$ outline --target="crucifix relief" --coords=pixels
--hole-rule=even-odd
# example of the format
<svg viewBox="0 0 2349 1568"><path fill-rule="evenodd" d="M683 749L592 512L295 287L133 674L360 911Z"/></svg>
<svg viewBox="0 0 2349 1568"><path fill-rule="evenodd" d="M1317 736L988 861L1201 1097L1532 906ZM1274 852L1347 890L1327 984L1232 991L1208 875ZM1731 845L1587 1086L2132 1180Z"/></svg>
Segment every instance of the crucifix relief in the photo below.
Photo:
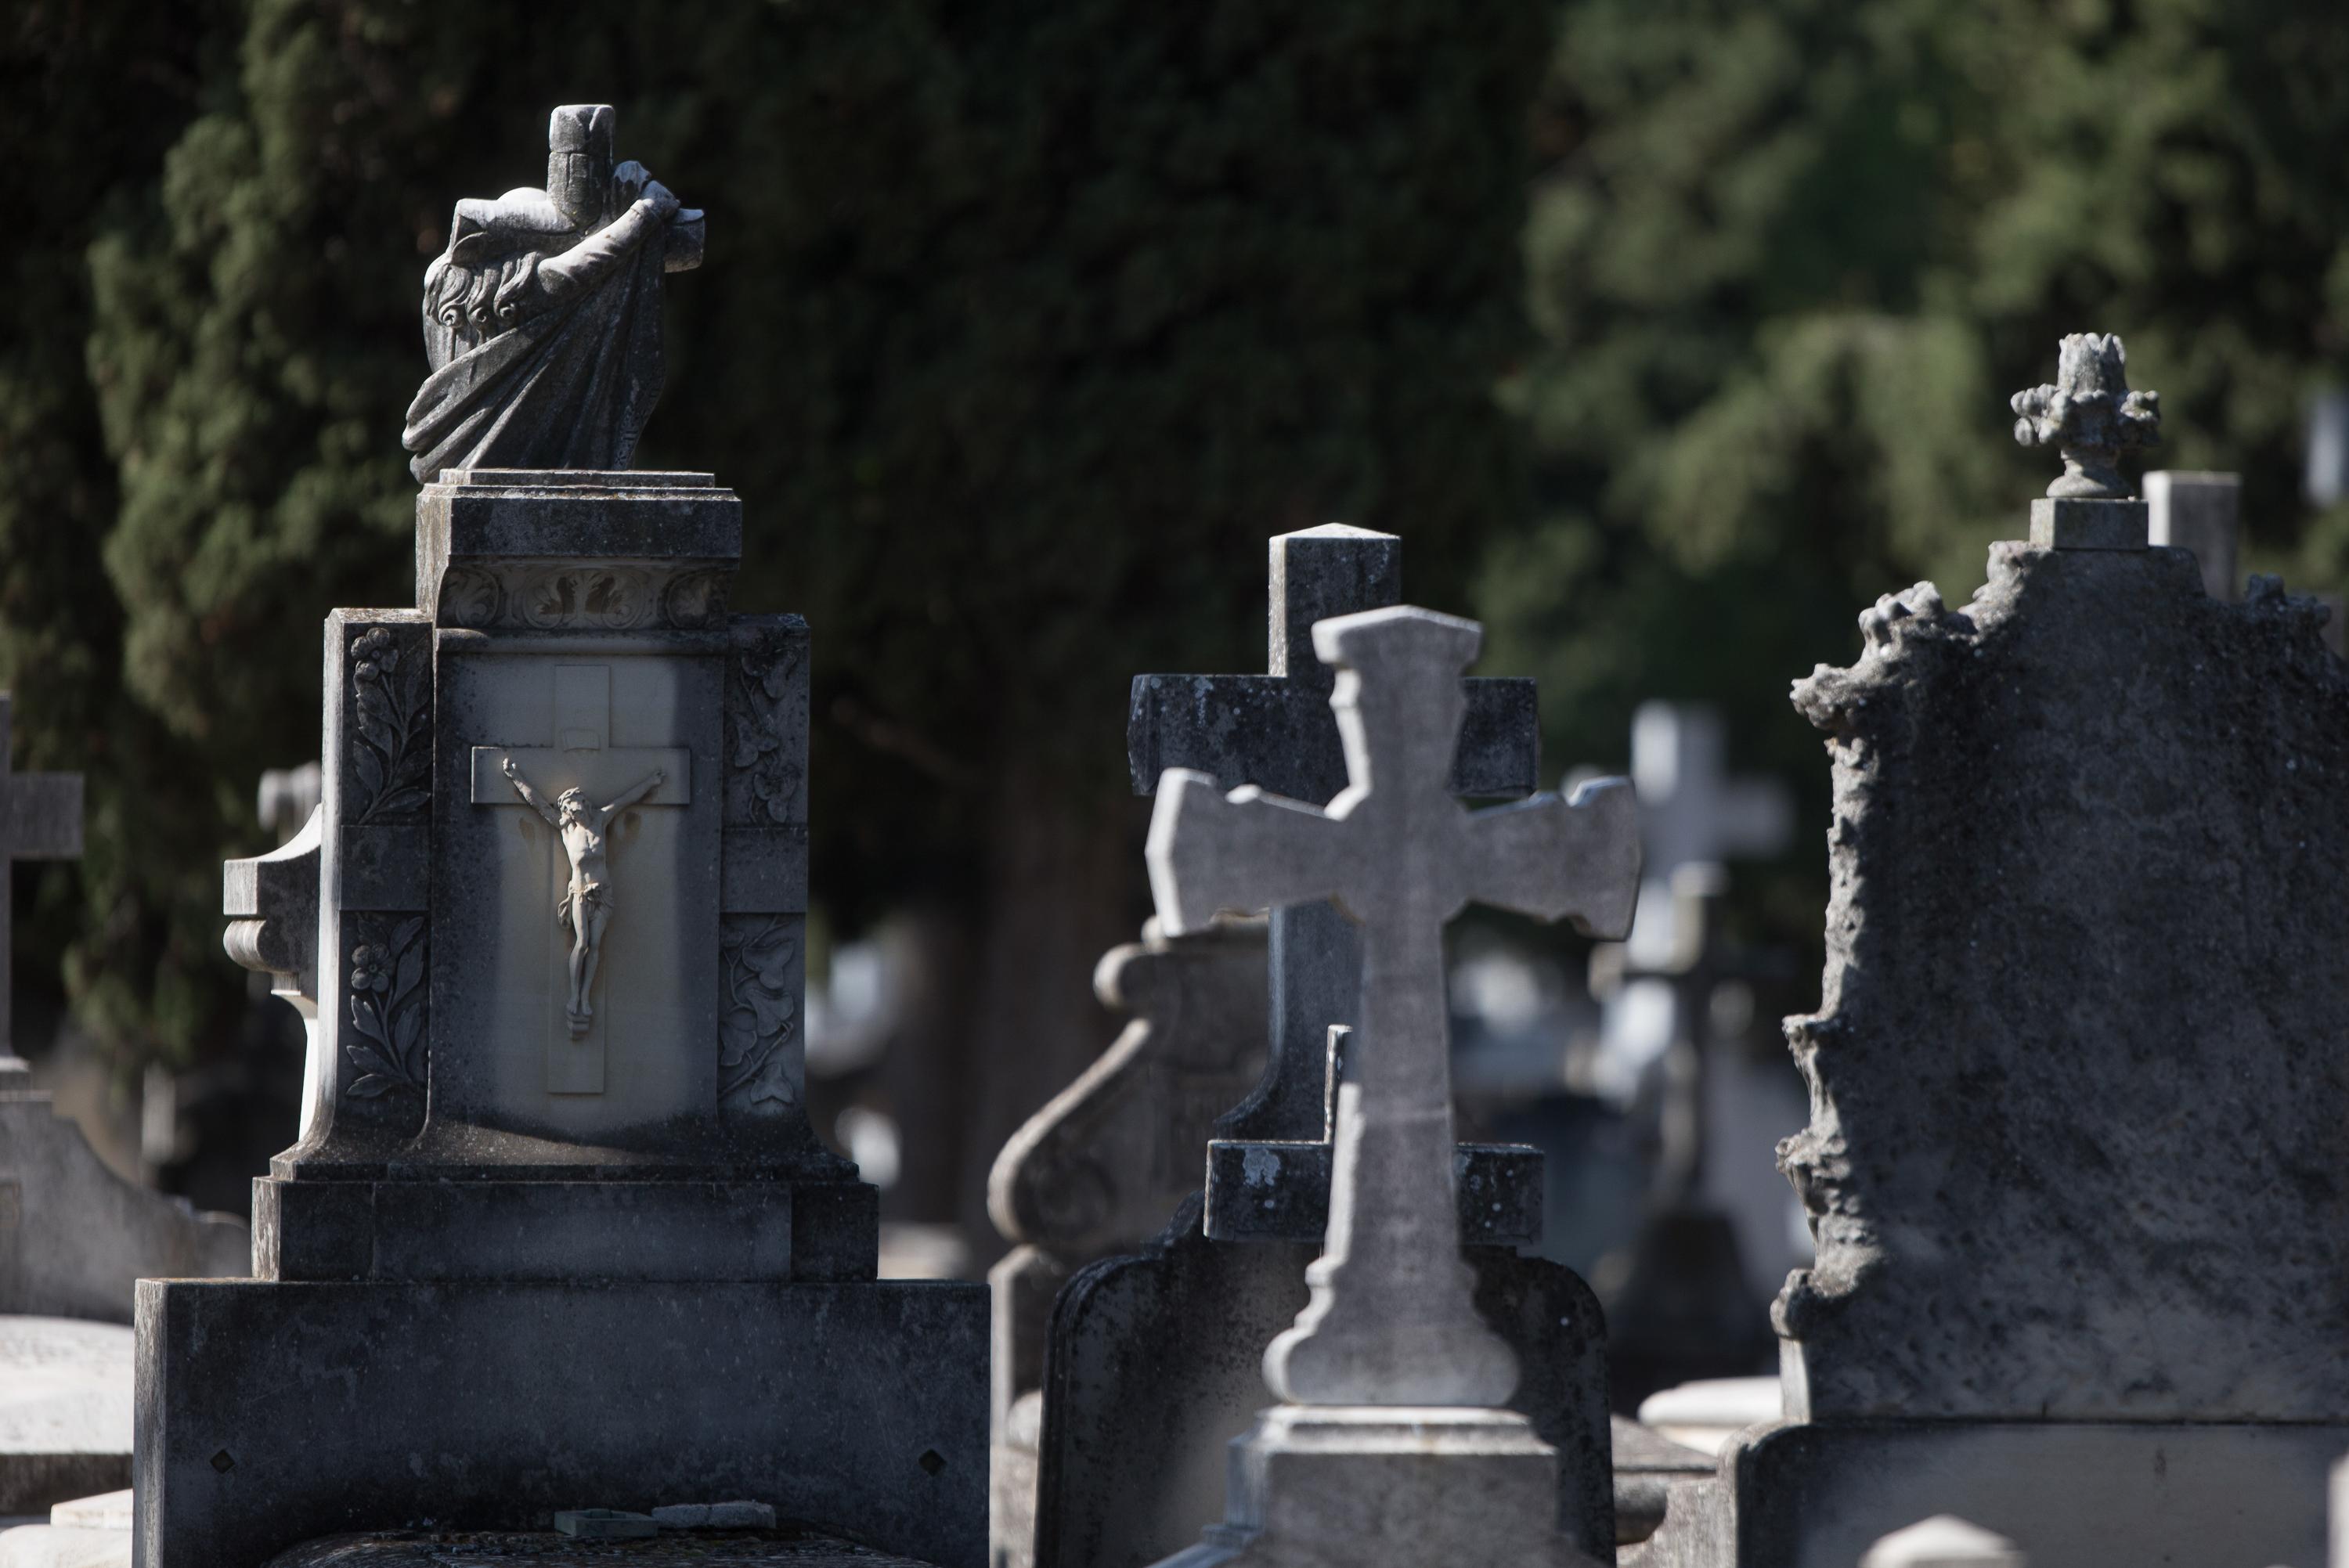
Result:
<svg viewBox="0 0 2349 1568"><path fill-rule="evenodd" d="M665 779L659 768L602 807L594 806L577 786L562 790L551 803L533 787L510 755L502 762L502 770L522 798L560 835L569 867L569 883L556 908L557 921L571 935L566 1023L574 1040L586 1033L593 1020L589 995L603 935L610 917L613 897L608 883L606 831L613 818L648 797Z"/></svg>
<svg viewBox="0 0 2349 1568"><path fill-rule="evenodd" d="M472 747L471 801L477 806L528 807L553 830L548 863L549 923L546 1089L554 1095L604 1093L608 1008L597 1006L606 944L629 940L622 900L627 875L621 827L634 809L683 808L691 802L689 754L682 748L611 747L611 668L608 665L565 664L554 668L554 745L535 748Z"/></svg>
<svg viewBox="0 0 2349 1568"><path fill-rule="evenodd" d="M1266 1353L1267 1381L1282 1399L1309 1405L1498 1407L1510 1396L1519 1372L1513 1351L1478 1316L1459 1245L1442 932L1470 901L1574 924L1589 934L1619 935L1628 927L1637 892L1640 839L1631 789L1619 779L1583 784L1570 800L1550 794L1472 814L1455 800L1449 780L1466 701L1459 677L1482 640L1475 623L1402 606L1320 620L1313 628L1315 651L1340 673L1332 694L1350 783L1325 809L1244 787L1226 795L1207 774L1171 769L1161 780L1146 851L1158 916L1170 934L1197 930L1216 914L1331 900L1361 936L1361 985L1335 1126L1334 1173L1324 1254L1309 1269L1309 1305Z"/></svg>

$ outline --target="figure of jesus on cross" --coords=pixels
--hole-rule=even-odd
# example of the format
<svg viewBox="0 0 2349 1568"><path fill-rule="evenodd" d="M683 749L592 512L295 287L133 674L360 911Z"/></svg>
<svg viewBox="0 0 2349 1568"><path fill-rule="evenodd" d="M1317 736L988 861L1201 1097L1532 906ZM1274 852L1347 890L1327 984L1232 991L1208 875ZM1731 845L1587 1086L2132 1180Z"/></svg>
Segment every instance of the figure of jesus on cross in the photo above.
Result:
<svg viewBox="0 0 2349 1568"><path fill-rule="evenodd" d="M665 779L658 768L603 808L592 807L579 788L564 789L551 804L532 786L510 757L502 760L502 770L517 792L560 836L569 864L569 882L556 910L558 923L571 934L567 1022L573 1038L585 1037L593 1021L589 998L602 939L614 907L607 882L606 831L613 817L647 798Z"/></svg>

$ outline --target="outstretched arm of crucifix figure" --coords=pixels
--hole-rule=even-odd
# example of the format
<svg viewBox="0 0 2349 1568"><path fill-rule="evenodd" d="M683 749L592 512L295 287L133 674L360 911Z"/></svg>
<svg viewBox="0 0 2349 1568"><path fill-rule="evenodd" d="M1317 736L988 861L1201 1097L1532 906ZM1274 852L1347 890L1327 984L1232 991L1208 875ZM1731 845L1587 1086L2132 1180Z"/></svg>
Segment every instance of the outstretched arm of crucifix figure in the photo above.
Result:
<svg viewBox="0 0 2349 1568"><path fill-rule="evenodd" d="M651 774L624 792L603 810L606 819L635 805L651 793L666 779L664 770L657 769Z"/></svg>
<svg viewBox="0 0 2349 1568"><path fill-rule="evenodd" d="M550 826L560 828L559 815L547 801L535 791L509 755L502 759L501 766L503 774L512 785L523 801L536 811Z"/></svg>

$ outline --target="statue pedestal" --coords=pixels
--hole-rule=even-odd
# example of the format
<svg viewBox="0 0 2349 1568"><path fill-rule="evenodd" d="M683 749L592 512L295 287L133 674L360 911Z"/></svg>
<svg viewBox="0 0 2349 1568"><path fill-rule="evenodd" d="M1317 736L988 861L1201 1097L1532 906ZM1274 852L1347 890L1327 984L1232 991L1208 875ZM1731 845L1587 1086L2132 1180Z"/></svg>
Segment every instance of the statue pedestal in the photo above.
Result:
<svg viewBox="0 0 2349 1568"><path fill-rule="evenodd" d="M341 1531L407 1526L533 1529L556 1506L634 1508L742 1495L946 1565L983 1560L987 1502L986 1294L978 1284L876 1284L876 1192L816 1140L804 1117L801 1006L806 876L807 625L795 616L729 616L726 592L740 552L740 501L704 475L472 470L428 486L419 500L417 609L336 613L327 623L325 779L315 904L271 892L285 880L233 875L253 953L315 986L317 1019L301 1138L255 1186L255 1282L141 1285L140 1557L155 1568L257 1563L292 1543Z"/></svg>

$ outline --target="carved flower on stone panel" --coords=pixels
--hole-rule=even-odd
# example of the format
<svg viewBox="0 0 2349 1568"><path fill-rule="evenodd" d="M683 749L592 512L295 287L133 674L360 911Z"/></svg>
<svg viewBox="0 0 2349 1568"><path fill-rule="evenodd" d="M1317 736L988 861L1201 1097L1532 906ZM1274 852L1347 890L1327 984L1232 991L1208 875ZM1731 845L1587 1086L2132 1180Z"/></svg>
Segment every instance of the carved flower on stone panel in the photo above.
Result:
<svg viewBox="0 0 2349 1568"><path fill-rule="evenodd" d="M425 1087L424 1033L425 920L414 916L398 923L384 944L359 944L351 952L350 1030L346 1037L346 1053L361 1074L345 1088L351 1098L372 1099L391 1092L424 1093Z"/></svg>
<svg viewBox="0 0 2349 1568"><path fill-rule="evenodd" d="M740 648L736 662L736 677L741 696L730 718L732 729L729 758L733 769L748 773L754 813L778 824L792 820L802 779L795 747L788 745L786 699L797 673L802 644L790 640L778 647Z"/></svg>
<svg viewBox="0 0 2349 1568"><path fill-rule="evenodd" d="M440 618L445 624L466 628L488 628L496 623L500 606L501 591L496 576L489 571L471 567L450 567L442 579Z"/></svg>
<svg viewBox="0 0 2349 1568"><path fill-rule="evenodd" d="M782 1068L781 1052L797 1024L798 1000L792 980L792 966L799 950L795 934L782 917L726 920L720 934L721 1003L719 1023L721 1101L741 1097L748 1104L792 1103L792 1086Z"/></svg>
<svg viewBox="0 0 2349 1568"><path fill-rule="evenodd" d="M351 759L356 788L349 818L364 825L423 809L429 799L429 670L423 664L405 658L396 638L386 627L375 626L353 638L350 647L354 721Z"/></svg>

